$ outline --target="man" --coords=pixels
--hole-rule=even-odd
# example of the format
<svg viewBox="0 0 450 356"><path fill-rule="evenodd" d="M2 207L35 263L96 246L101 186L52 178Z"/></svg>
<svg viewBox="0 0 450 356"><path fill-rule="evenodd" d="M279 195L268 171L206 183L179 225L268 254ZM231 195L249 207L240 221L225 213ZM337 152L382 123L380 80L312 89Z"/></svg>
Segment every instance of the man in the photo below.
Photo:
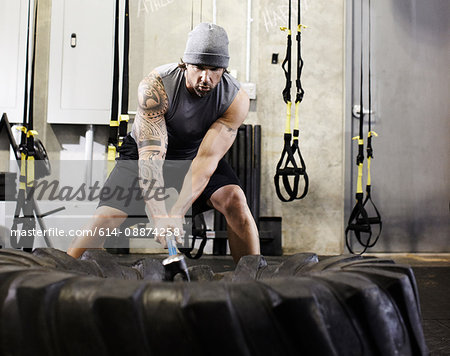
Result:
<svg viewBox="0 0 450 356"><path fill-rule="evenodd" d="M138 109L132 129L119 150L120 156L118 163L125 160L138 160L139 179L144 197L152 196L148 192L164 185L163 163L172 160L192 160L191 171L191 180L186 179L176 202L167 213L164 201L153 199L143 199L138 209L146 210L153 220L155 230L178 231L182 228L183 217L193 203L193 211L204 211L213 206L226 217L230 249L236 263L243 255L260 254L258 231L237 177L223 157L232 145L239 127L248 114L249 100L237 81L226 72L229 61L227 35L224 29L213 24L200 23L189 35L182 63L166 65L157 68L141 81L138 91ZM131 208L118 201L101 201L94 216L87 227L90 231L111 230L122 224L136 210L136 204ZM123 178L119 164L117 164L105 185L126 184L129 179ZM73 242L67 253L77 258L85 251L84 238ZM155 237L166 247L165 237L161 234Z"/></svg>

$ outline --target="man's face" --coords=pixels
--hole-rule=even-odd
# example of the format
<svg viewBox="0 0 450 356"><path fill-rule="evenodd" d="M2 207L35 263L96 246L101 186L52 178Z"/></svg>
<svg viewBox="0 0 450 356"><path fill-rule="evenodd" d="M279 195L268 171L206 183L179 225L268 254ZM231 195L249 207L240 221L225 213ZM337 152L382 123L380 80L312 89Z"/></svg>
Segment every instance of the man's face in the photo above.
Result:
<svg viewBox="0 0 450 356"><path fill-rule="evenodd" d="M208 95L219 83L225 70L224 68L212 67L208 66L200 65L187 64L185 73L186 81L186 86L189 92L196 95L200 97L204 97Z"/></svg>

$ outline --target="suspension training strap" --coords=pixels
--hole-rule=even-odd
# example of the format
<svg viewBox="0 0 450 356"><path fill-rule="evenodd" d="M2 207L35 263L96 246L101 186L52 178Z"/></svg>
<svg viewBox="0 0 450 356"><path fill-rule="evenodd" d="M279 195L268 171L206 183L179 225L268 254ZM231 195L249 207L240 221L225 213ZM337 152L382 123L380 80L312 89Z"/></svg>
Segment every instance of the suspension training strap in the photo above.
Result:
<svg viewBox="0 0 450 356"><path fill-rule="evenodd" d="M300 163L299 170L300 175L303 176L304 182L304 188L302 193L298 197L297 190L298 188L294 189L295 191L291 193L296 195L296 199L301 199L305 197L308 191L309 184L309 180L308 176L306 172L306 166L300 151L299 144L299 106L303 99L304 93L301 82L301 75L303 67L303 60L301 54L301 33L302 27L306 27L301 24L301 7L300 0L298 0L298 10L297 33L296 39L297 41L297 68L296 89L295 112L295 117L293 135L293 141L292 148L293 155L297 154ZM290 186L285 183L285 187L287 188ZM283 178L287 180L287 177L283 177Z"/></svg>
<svg viewBox="0 0 450 356"><path fill-rule="evenodd" d="M114 46L114 54L112 94L111 110L110 125L107 156L108 164L108 177L114 166L118 143L118 137L119 123L118 119L119 93L119 6L120 0L116 0L115 7L115 23Z"/></svg>
<svg viewBox="0 0 450 356"><path fill-rule="evenodd" d="M38 0L36 0L34 6L33 46L30 84L28 75L29 69L29 60L31 1L28 4L28 16L27 37L25 69L25 81L24 104L23 122L22 126L17 128L21 131L21 142L19 147L21 155L19 189L12 227L11 230L17 230L18 225L22 223L22 230L31 231L35 228L35 224L33 202L28 196L30 191L33 189L35 180L35 159L34 136L38 134L33 129L34 90L35 62L37 24L38 4ZM20 248L32 242L33 236L27 236L18 242L11 236L11 244L13 248ZM28 90L30 91L28 96Z"/></svg>
<svg viewBox="0 0 450 356"><path fill-rule="evenodd" d="M123 140L127 134L128 125L129 117L128 113L129 79L129 26L129 0L125 0L124 28L124 41L123 58L122 81L121 110L121 113L119 119L119 133L118 146L121 147Z"/></svg>
<svg viewBox="0 0 450 356"><path fill-rule="evenodd" d="M304 93L300 79L303 63L301 56L301 27L300 18L301 11L300 4L300 0L298 2L297 46L297 77L296 82L297 92L295 104L295 119L293 141L291 144L292 135L291 134L291 92L292 80L291 82L292 44L291 17L292 7L291 0L289 0L289 9L288 28L281 27L282 32L287 30L287 41L286 56L282 64L282 68L285 74L286 80L286 84L282 93L284 102L286 103L286 121L284 137L284 145L281 157L277 164L274 180L277 196L281 201L286 202L292 201L296 199L301 199L306 196L308 189L309 182L304 161L301 155L298 143L299 131L299 118L298 111L299 105L303 98ZM302 193L298 195L300 176L304 177L304 188ZM283 187L288 197L283 196L280 186L280 178L282 178ZM297 154L299 161L298 165L293 154ZM293 177L293 186L288 178Z"/></svg>
<svg viewBox="0 0 450 356"><path fill-rule="evenodd" d="M358 152L356 162L358 169L356 196L356 203L350 215L347 226L345 231L347 247L352 254L354 252L350 243L351 232L353 232L357 240L363 247L361 254L365 252L369 246L372 235L372 231L367 212L364 206L364 195L362 185L364 154L364 139L363 135L364 117L364 95L363 91L364 79L364 59L363 55L364 49L363 4L363 0L361 0L361 35L360 66L360 103L359 126L359 136L353 137L353 140L358 140ZM363 242L362 234L367 234Z"/></svg>
<svg viewBox="0 0 450 356"><path fill-rule="evenodd" d="M368 27L369 25L369 40L368 42L369 46L368 61L369 59L368 68L368 107L369 111L368 122L367 149L366 148L367 156L367 173L366 196L363 205L366 209L366 205L370 202L371 207L375 213L375 216L369 216L368 220L371 226L378 225L378 231L377 235L372 242L367 245L369 248L374 246L378 240L381 234L382 228L382 223L381 216L371 197L371 161L373 157L372 137L378 136L376 132L372 131L371 118L372 113L371 68L371 2L372 1L368 0L369 12L368 18L369 22Z"/></svg>
<svg viewBox="0 0 450 356"><path fill-rule="evenodd" d="M199 213L194 216L189 217L192 222L192 240L191 247L187 248L179 248L179 251L186 255L190 259L199 259L203 254L204 249L206 245L208 237L207 234L207 227L205 219L203 213ZM201 241L196 253L194 255L193 252L195 247L195 243L198 237Z"/></svg>

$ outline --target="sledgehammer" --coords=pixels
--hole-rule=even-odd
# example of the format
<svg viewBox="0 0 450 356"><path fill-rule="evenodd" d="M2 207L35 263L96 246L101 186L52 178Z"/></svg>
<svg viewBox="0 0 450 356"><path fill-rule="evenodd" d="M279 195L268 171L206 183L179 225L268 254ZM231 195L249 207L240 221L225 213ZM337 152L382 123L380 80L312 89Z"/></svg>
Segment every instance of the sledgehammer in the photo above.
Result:
<svg viewBox="0 0 450 356"><path fill-rule="evenodd" d="M169 236L171 237L166 236L166 240L169 251L169 257L165 258L162 263L165 269L165 279L169 281L173 281L176 274L181 272L189 283L190 279L187 267L186 262L183 255L178 253L176 247L175 236Z"/></svg>

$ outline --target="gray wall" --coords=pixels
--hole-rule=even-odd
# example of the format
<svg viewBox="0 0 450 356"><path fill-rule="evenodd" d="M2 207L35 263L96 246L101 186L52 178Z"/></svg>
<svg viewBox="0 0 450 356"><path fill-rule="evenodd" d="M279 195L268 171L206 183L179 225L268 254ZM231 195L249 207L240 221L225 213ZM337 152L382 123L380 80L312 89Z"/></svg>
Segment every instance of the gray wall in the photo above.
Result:
<svg viewBox="0 0 450 356"><path fill-rule="evenodd" d="M303 86L306 92L301 108L301 139L300 143L310 179L310 191L305 200L282 204L276 197L273 182L275 167L282 150L285 115L285 107L281 95L284 84L284 77L280 66L285 53L286 34L278 29L286 24L287 0L253 0L251 81L257 83L257 100L253 101L247 123L262 124L262 163L261 216L283 216L283 245L286 252L301 251L312 251L322 254L334 254L343 252L344 208L344 173L351 163L345 163L345 61L345 0L303 0L303 23L309 27L303 33L303 55L305 63L303 74ZM136 104L136 88L142 76L159 64L178 61L183 52L186 37L191 25L191 1L181 0L153 1L131 0L132 37L131 42L131 58L130 111ZM86 127L73 125L46 125L46 112L51 0L40 0L39 15L36 105L35 111L36 127L53 159L58 159L64 143L78 143L80 135L84 135ZM230 50L231 56L230 69L236 70L238 79L245 81L246 16L247 2L243 0L217 0L217 22L228 30L231 43ZM203 0L202 21L212 21L212 0ZM107 144L108 127L95 127L95 139L98 143ZM195 0L194 25L200 21L200 0ZM280 63L276 65L271 64L272 53L279 53ZM1 142L2 166L5 161L6 142ZM397 16L401 9L386 9Z"/></svg>
<svg viewBox="0 0 450 356"><path fill-rule="evenodd" d="M449 217L450 179L450 113L449 95L450 91L450 49L449 24L450 4L447 0L430 0L426 2L418 0L380 0L372 3L372 92L374 131L380 135L373 139L374 155L372 166L372 183L373 199L382 215L384 225L382 236L373 250L384 252L450 252L450 221ZM353 100L359 105L359 70L360 12L359 1L352 1L355 5L355 46L353 70L354 77ZM354 189L356 183L354 174L352 182L348 182L348 199L353 204ZM357 135L359 121L348 116L349 127L353 123L353 131L348 137ZM353 158L347 161L348 169L355 168L356 145L354 144Z"/></svg>

